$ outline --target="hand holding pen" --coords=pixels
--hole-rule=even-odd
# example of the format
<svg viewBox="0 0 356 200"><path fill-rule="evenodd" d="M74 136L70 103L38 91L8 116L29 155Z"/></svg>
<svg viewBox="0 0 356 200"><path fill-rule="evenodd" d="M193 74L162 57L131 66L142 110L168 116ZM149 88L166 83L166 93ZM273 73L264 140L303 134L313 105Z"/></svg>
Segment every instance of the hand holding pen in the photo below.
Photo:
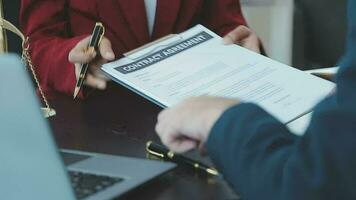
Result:
<svg viewBox="0 0 356 200"><path fill-rule="evenodd" d="M101 65L107 62L115 59L115 56L111 46L111 42L107 38L103 36L98 38L100 34L95 37L97 39L101 39L100 41L96 41L97 45L93 45L95 42L93 36L95 35L96 29L100 23L97 23L91 36L89 36L80 41L69 53L69 61L75 65L75 69L77 80L76 88L78 88L79 84L80 77L83 73L84 68L87 67L87 72L84 72L84 78L82 84L93 88L100 89L106 89L106 82L109 80L101 73L100 69ZM81 87L75 91L78 93ZM76 97L76 94L73 95Z"/></svg>

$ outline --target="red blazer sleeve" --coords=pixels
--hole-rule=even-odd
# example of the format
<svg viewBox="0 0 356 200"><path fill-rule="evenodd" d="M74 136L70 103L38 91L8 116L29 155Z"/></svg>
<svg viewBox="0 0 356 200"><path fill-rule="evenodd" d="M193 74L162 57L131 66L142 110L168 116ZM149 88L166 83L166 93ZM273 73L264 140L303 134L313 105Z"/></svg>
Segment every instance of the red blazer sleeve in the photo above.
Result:
<svg viewBox="0 0 356 200"><path fill-rule="evenodd" d="M30 38L30 51L33 62L36 68L35 70L39 78L41 87L47 95L50 95L51 91L57 91L72 95L74 90L76 79L74 65L69 62L68 59L69 51L82 39L87 35L72 37L70 35L68 16L66 14L66 1L64 0L47 1L39 0L22 0L20 15L20 23L24 33Z"/></svg>
<svg viewBox="0 0 356 200"><path fill-rule="evenodd" d="M241 10L240 1L238 0L210 0L204 1L203 18L203 25L207 27L217 33L221 36L224 36L235 28L240 25L246 25L246 22L244 18Z"/></svg>

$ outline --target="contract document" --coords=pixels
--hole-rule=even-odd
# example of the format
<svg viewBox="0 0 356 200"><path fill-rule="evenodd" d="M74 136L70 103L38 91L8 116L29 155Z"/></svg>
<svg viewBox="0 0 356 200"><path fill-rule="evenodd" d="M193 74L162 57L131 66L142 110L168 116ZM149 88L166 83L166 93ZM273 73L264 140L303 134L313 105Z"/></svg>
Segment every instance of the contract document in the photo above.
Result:
<svg viewBox="0 0 356 200"><path fill-rule="evenodd" d="M157 42L139 50L119 60L106 64L102 68L113 80L146 98L163 107L170 107L189 97L206 95L232 98L236 98L244 102L256 103L285 124L310 112L317 103L331 92L334 87L333 83L316 77L253 52L236 45L224 45L221 37L200 24L185 32Z"/></svg>

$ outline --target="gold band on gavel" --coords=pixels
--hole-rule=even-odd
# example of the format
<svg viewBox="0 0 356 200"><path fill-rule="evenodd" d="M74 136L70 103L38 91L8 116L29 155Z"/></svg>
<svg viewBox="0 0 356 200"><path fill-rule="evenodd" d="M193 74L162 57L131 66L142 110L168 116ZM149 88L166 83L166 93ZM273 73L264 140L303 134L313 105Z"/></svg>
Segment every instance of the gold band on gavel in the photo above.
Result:
<svg viewBox="0 0 356 200"><path fill-rule="evenodd" d="M46 107L42 108L41 108L45 117L51 117L55 115L57 115L56 114L55 110L51 108L40 85L40 84L34 69L34 66L31 59L29 49L29 41L19 29L8 21L4 19L4 16L2 0L0 0L0 54L9 52L8 51L8 46L7 41L6 30L10 31L19 36L22 40L22 60L29 68L35 81Z"/></svg>

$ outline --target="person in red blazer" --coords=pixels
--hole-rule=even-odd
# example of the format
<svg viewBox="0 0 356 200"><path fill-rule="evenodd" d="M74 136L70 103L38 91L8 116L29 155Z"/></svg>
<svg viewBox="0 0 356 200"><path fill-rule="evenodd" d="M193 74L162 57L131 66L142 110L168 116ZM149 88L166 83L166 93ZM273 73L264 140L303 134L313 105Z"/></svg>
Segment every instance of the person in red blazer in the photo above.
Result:
<svg viewBox="0 0 356 200"><path fill-rule="evenodd" d="M202 24L225 38L225 43L236 43L259 53L259 39L247 26L241 12L239 0L155 0L155 17L153 31L149 34L147 11L147 6L145 0L53 0L49 1L37 0L21 0L20 23L24 32L30 39L30 49L32 58L43 89L47 95L54 91L65 93L69 95L73 95L78 72L81 63L90 63L90 74L86 77L85 85L95 88L105 89L107 80L99 71L99 66L103 63L120 58L122 54L156 39L172 33L179 33L197 24ZM105 37L100 46L98 56L95 51L86 51L90 35L94 26L97 21L102 22L106 29ZM84 97L82 92L79 97Z"/></svg>

